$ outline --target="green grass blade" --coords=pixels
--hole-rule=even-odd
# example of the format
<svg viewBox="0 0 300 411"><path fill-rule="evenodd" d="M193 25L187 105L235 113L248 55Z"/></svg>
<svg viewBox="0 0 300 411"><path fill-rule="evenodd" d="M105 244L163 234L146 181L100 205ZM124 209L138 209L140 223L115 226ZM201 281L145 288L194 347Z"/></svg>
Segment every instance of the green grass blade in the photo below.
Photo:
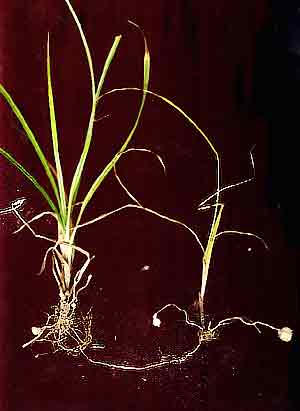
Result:
<svg viewBox="0 0 300 411"><path fill-rule="evenodd" d="M4 87L0 83L0 93L4 98L16 116L23 128L37 155L44 169L52 187L57 201L59 201L59 197L58 190L55 180L50 168L47 160L33 133L21 112L13 100L11 96Z"/></svg>
<svg viewBox="0 0 300 411"><path fill-rule="evenodd" d="M75 203L80 184L80 182L85 163L89 150L92 138L95 115L97 102L96 97L93 103L88 126L85 142L82 153L73 177L70 190L68 206L68 219L70 218L70 214L72 210L73 204ZM116 50L121 38L120 36L116 36L106 59L102 73L97 90L100 90L104 81L105 77L114 57Z"/></svg>
<svg viewBox="0 0 300 411"><path fill-rule="evenodd" d="M47 72L48 94L48 99L50 119L51 131L53 147L53 151L54 155L56 170L56 175L58 183L59 193L60 199L59 204L59 208L61 213L61 217L62 221L65 221L66 215L66 197L64 185L63 176L60 158L57 131L56 119L54 103L51 75L50 49L49 40L49 35L48 33L47 44Z"/></svg>
<svg viewBox="0 0 300 411"><path fill-rule="evenodd" d="M92 97L94 98L95 94L95 80L93 67L93 63L89 47L84 33L80 22L73 7L72 6L69 0L64 0L67 5L70 11L78 29L84 48L89 68L91 84Z"/></svg>
<svg viewBox="0 0 300 411"><path fill-rule="evenodd" d="M106 59L100 78L97 88L96 93L96 100L98 100L109 68L111 64L116 52L122 37L123 36L119 35L114 38L114 41L112 46Z"/></svg>
<svg viewBox="0 0 300 411"><path fill-rule="evenodd" d="M59 215L57 208L46 191L39 183L35 178L7 151L2 148L0 148L0 153L3 157L7 159L10 164L11 164L21 172L35 187L43 196L51 208L60 220Z"/></svg>
<svg viewBox="0 0 300 411"><path fill-rule="evenodd" d="M224 207L223 203L218 205L216 205L216 218L214 219L210 230L209 237L203 258L202 284L201 285L201 292L200 294L203 301L204 299L209 269L212 255L213 248L215 243L216 237L220 223L222 214Z"/></svg>
<svg viewBox="0 0 300 411"><path fill-rule="evenodd" d="M110 162L106 166L99 175L94 182L83 200L77 220L76 225L79 225L83 213L87 205L93 196L100 185L106 177L110 172L120 157L121 153L125 151L135 132L138 126L144 108L146 97L147 92L149 84L150 72L150 55L146 39L143 33L144 41L144 48L145 46L144 58L143 89L140 90L144 92L143 93L138 113L132 128L129 133L127 137L121 147ZM72 235L75 235L76 230L74 230Z"/></svg>
<svg viewBox="0 0 300 411"><path fill-rule="evenodd" d="M169 99L161 95L150 90L147 90L135 87L125 87L123 88L116 88L109 91L101 95L99 98L100 99L111 94L122 92L126 92L131 91L139 92L143 91L144 93L155 97L165 102L166 103L182 115L199 133L205 140L211 149L216 159L219 169L220 165L220 157L218 153L211 140L197 124L192 119L186 112ZM217 178L218 184L217 182L217 187L220 187L219 180ZM216 196L217 199L217 193Z"/></svg>
<svg viewBox="0 0 300 411"><path fill-rule="evenodd" d="M64 0L69 9L75 22L81 38L85 52L88 65L91 83L92 104L89 122L86 135L83 149L78 163L72 179L69 195L68 201L67 212L67 217L66 221L67 225L66 230L68 231L70 227L71 223L71 218L73 206L76 200L77 195L79 188L82 174L85 162L89 149L92 137L93 127L95 115L96 107L96 100L95 79L92 59L89 47L83 30L80 22L74 9L71 4L69 0Z"/></svg>

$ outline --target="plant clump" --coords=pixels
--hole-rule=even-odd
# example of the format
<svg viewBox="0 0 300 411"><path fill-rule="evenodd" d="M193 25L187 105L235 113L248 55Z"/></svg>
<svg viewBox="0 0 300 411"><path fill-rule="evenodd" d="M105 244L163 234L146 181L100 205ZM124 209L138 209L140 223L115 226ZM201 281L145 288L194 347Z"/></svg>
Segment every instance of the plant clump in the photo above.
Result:
<svg viewBox="0 0 300 411"><path fill-rule="evenodd" d="M219 231L221 221L225 205L222 196L224 192L254 180L255 174L253 148L250 152L251 167L253 175L239 182L225 186L221 186L221 161L220 156L212 141L194 121L179 107L169 99L148 89L150 70L150 55L144 34L144 67L142 88L134 87L117 88L103 93L102 90L107 73L117 50L121 36L116 36L106 59L98 82L96 84L92 59L88 44L80 22L69 0L65 0L80 35L88 64L91 84L91 109L82 152L78 161L69 189L65 186L56 120L54 99L51 80L50 47L49 35L47 43L47 80L50 123L53 149L54 165L45 156L34 134L21 112L4 86L0 84L0 92L21 124L34 150L53 190L48 192L30 172L5 148L0 147L0 154L26 177L40 193L46 201L49 208L28 221L20 214L25 199L16 199L8 208L0 210L1 215L12 211L23 224L16 232L27 228L35 237L51 243L44 256L41 272L45 270L49 257L51 262L52 274L58 288L58 303L48 315L44 325L32 327L33 338L22 346L26 347L36 343L46 343L51 345L54 352L60 351L72 355L82 354L91 364L109 367L115 369L140 371L173 364L180 364L190 359L199 349L203 343L211 341L217 338L222 328L236 321L248 326L253 326L260 334L262 327L273 329L282 341L289 342L294 334L289 327L278 328L260 321L250 321L241 316L233 316L222 320L214 325L209 320L205 308L207 283L209 279L210 268L216 241L225 235L236 235L256 238L268 249L266 242L258 235L238 230L229 230ZM196 294L198 317L195 322L190 319L187 311L179 307L174 303L168 303L153 314L153 326L161 327L160 313L171 306L183 314L187 325L195 330L198 339L192 348L179 355L162 355L160 361L143 366L127 365L95 360L88 355L89 349L103 349L103 344L93 343L92 322L92 309L83 315L79 310L79 294L91 285L92 275L86 273L93 256L77 244L77 235L78 230L128 209L135 209L154 215L158 218L181 227L189 232L197 243L202 259L201 276ZM117 172L117 162L129 151L153 153L166 175L166 167L161 157L147 148L127 148L139 124L147 95L154 97L169 106L195 129L200 137L205 141L215 161L216 169L215 177L216 185L214 192L199 204L198 211L212 212L211 222L205 241L201 240L197 232L184 222L151 209L138 200L121 179ZM138 112L127 136L120 148L99 174L80 202L77 198L93 135L93 130L98 105L105 96L129 91L138 92L141 96ZM104 180L111 171L130 200L127 204L103 214L89 221L83 222L82 218L87 206ZM57 226L57 238L52 238L36 233L33 227L35 221L50 215L54 219ZM83 263L77 263L81 258L85 259ZM134 26L139 29L135 23L129 22ZM78 264L80 268L76 271Z"/></svg>
<svg viewBox="0 0 300 411"><path fill-rule="evenodd" d="M43 212L28 221L22 216L20 209L23 203L23 199L15 200L8 209L0 210L0 215L12 211L23 224L16 232L26 228L37 238L45 240L52 244L46 252L41 271L45 270L48 257L51 256L52 274L58 288L58 303L53 313L49 315L45 325L33 328L35 337L23 346L28 346L35 342L52 341L55 351L59 350L76 353L88 346L91 340L91 317L89 313L79 320L77 312L78 304L78 294L89 285L92 275L87 275L86 271L92 258L87 251L78 246L76 235L86 208L96 192L111 171L130 142L139 124L144 107L149 80L150 66L150 57L146 40L144 35L135 23L128 22L142 33L144 42L143 80L141 90L141 96L137 113L127 136L113 157L100 172L79 202L78 195L92 140L97 110L105 80L118 48L122 35L115 36L105 61L98 82L96 79L93 61L89 46L81 24L70 0L64 0L79 33L84 50L87 64L89 69L91 100L91 108L82 151L73 174L70 186L66 185L63 169L63 155L60 151L60 142L56 118L55 102L51 76L50 37L48 33L46 66L49 114L52 144L53 148L53 157L51 161L47 158L36 136L19 108L6 88L0 82L0 93L20 123L37 157L50 185L50 190L41 185L38 179L5 148L0 147L0 154L32 183L34 187L42 196L50 209ZM34 222L49 215L55 220L57 227L57 238L52 238L36 233L33 227ZM82 255L87 259L77 272L74 267Z"/></svg>

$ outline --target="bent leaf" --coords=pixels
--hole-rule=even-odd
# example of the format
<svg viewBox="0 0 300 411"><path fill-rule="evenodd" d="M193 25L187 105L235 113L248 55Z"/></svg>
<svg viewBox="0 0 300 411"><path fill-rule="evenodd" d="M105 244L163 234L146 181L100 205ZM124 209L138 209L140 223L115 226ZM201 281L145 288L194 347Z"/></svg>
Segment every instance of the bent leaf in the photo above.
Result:
<svg viewBox="0 0 300 411"><path fill-rule="evenodd" d="M97 102L96 97L97 96L93 95L93 102L87 131L84 146L78 163L75 171L71 185L69 196L68 207L68 211L70 214L73 204L75 203L80 184L81 178L83 171L85 163L89 150L92 138L95 119L96 108ZM117 36L114 41L109 53L106 59L103 70L104 75L101 75L100 82L103 82L106 75L108 69L111 64L117 48L117 46L120 40L120 36Z"/></svg>
<svg viewBox="0 0 300 411"><path fill-rule="evenodd" d="M6 89L0 83L0 93L4 98L18 119L22 126L25 132L27 137L31 143L44 169L52 187L57 201L59 201L59 197L58 190L55 180L50 168L47 160L41 148L36 139L34 134L30 128L24 117L19 109Z"/></svg>
<svg viewBox="0 0 300 411"><path fill-rule="evenodd" d="M119 159L121 155L126 149L134 134L138 126L144 107L149 84L150 72L150 55L145 35L143 33L139 27L134 23L130 22L142 32L144 40L144 49L143 76L143 89L140 89L143 93L137 116L133 125L127 137L122 145L111 161L107 164L100 174L96 179L87 193L82 203L79 214L77 219L76 226L79 224L83 213L87 205L93 196L100 185L115 165ZM74 230L73 235L75 235L76 230ZM98 102L101 97L99 97Z"/></svg>
<svg viewBox="0 0 300 411"><path fill-rule="evenodd" d="M36 178L25 169L9 152L0 147L0 154L4 156L3 157L7 159L10 164L11 164L21 172L35 187L43 196L49 205L50 207L59 218L59 213L55 205L51 199L47 192L36 179Z"/></svg>

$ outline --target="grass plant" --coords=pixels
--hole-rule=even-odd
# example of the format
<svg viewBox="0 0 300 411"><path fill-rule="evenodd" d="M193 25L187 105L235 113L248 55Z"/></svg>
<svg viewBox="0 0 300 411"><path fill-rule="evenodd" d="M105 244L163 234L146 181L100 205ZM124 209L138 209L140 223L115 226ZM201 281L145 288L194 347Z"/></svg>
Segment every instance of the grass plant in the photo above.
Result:
<svg viewBox="0 0 300 411"><path fill-rule="evenodd" d="M81 24L69 0L64 0L72 16L80 35L89 69L91 94L91 109L82 152L79 159L69 189L65 184L63 170L63 156L59 148L59 138L57 128L55 106L51 77L50 39L48 34L47 47L47 76L48 98L54 165L47 159L35 135L8 91L0 83L0 93L16 116L33 148L48 179L51 191L47 190L10 152L1 147L0 154L23 174L43 196L50 210L44 211L27 222L23 217L20 210L24 200L19 198L6 209L0 210L0 215L12 211L23 223L17 232L25 228L31 231L34 236L48 241L52 243L46 252L42 266L43 271L50 255L53 275L58 287L59 302L43 326L31 328L34 336L24 347L38 341L48 342L52 344L55 351L62 351L73 354L82 354L92 363L127 370L149 369L173 363L180 363L190 358L199 348L202 342L214 339L218 330L234 321L239 321L244 324L255 327L260 333L259 325L275 329L282 340L289 341L293 332L287 327L277 328L259 321L251 322L239 316L224 319L214 326L206 320L205 304L207 283L215 244L218 238L227 234L253 236L267 246L263 239L255 234L235 230L219 231L220 224L224 208L222 193L253 180L255 172L252 149L250 155L253 176L237 183L221 186L221 158L213 142L195 122L182 109L169 99L148 89L150 70L150 56L146 40L144 35L144 74L142 87L117 88L104 93L102 91L105 80L118 48L122 36L116 36L108 54L98 82L96 81L91 53ZM170 303L159 309L153 316L153 326L160 326L159 313L168 307L173 306L184 313L186 323L197 329L199 340L193 349L178 357L141 367L117 365L91 359L85 352L92 342L91 311L84 315L78 314L78 295L89 286L92 276L85 274L92 258L89 253L76 243L76 234L79 229L129 209L137 209L184 228L193 236L199 247L202 257L202 270L198 293L199 323L190 320L187 311L180 308L175 304ZM199 204L198 211L211 210L212 217L206 241L202 241L194 230L183 222L149 208L140 202L124 183L117 172L117 163L128 151L147 152L154 154L165 172L166 168L161 157L147 149L127 148L140 122L147 94L166 104L182 116L197 132L206 143L215 161L215 182L216 188L212 194ZM78 203L78 194L84 172L92 138L97 106L106 95L125 92L137 92L142 95L137 115L130 131L118 151L103 169L87 191L82 200ZM130 199L130 203L101 215L89 221L83 221L84 211L106 177L113 170L117 180ZM51 239L35 232L31 224L47 215L51 215L57 223L57 238ZM78 271L74 271L74 260L77 255L83 256L85 260ZM91 344L95 349L104 347Z"/></svg>
<svg viewBox="0 0 300 411"><path fill-rule="evenodd" d="M72 351L85 347L87 338L82 338L81 334L87 334L73 326L76 316L76 310L79 293L87 287L91 279L91 274L86 279L85 272L91 260L90 254L76 244L76 233L86 208L103 181L111 171L123 151L125 151L138 126L144 106L148 87L150 70L150 56L145 36L144 37L144 67L142 92L138 112L131 129L118 151L100 173L90 187L77 207L78 201L78 192L81 184L92 139L97 107L107 74L115 56L121 39L121 35L116 35L106 59L98 81L96 79L93 62L88 43L81 24L70 1L64 0L67 6L80 35L89 71L91 99L91 108L82 151L79 159L69 189L65 184L63 170L63 155L60 151L54 99L51 76L50 37L48 33L47 46L47 83L49 112L54 164L46 158L38 140L21 111L6 88L0 83L0 93L15 115L22 127L37 156L51 188L50 190L41 185L38 178L30 173L27 168L16 159L6 148L0 147L0 154L26 177L41 194L50 209L40 214L27 222L16 207L10 208L23 223L22 228L27 227L36 237L52 242L52 246L47 250L42 267L44 269L49 255L51 255L52 272L58 287L59 295L59 304L54 314L50 315L45 326L32 329L37 334L32 341L49 340L62 349L68 350L65 340L71 340L71 347L78 345ZM32 222L45 216L50 214L57 222L57 238L51 239L36 233L32 227ZM77 254L82 254L85 258L85 262L78 271L74 272L74 259ZM130 22L134 26L140 30L136 23ZM85 279L84 285L81 283Z"/></svg>
<svg viewBox="0 0 300 411"><path fill-rule="evenodd" d="M179 354L166 353L161 353L161 357L159 361L153 362L143 365L123 364L95 358L93 354L102 350L104 345L95 343L90 346L88 350L82 353L85 358L92 364L122 371L144 371L162 367L172 364L181 364L191 359L203 344L219 338L220 333L223 328L235 322L238 322L249 327L253 327L260 335L263 328L269 329L276 332L278 337L285 342L290 342L294 333L290 328L285 326L280 328L261 321L253 321L241 316L234 316L223 319L213 325L211 320L207 320L209 317L204 309L204 300L212 253L215 243L219 237L229 234L253 237L260 241L267 250L268 246L264 239L253 233L236 230L231 230L219 231L222 212L224 208L224 203L220 201L220 195L225 191L254 180L255 172L252 150L250 152L251 165L253 169L253 176L247 179L220 188L199 204L198 210L207 210L213 208L218 208L218 213L213 215L215 219L209 230L207 243L204 245L200 240L198 235L192 228L181 221L162 214L143 205L135 196L123 182L116 169L116 164L114 167L115 176L120 185L126 193L133 203L127 204L80 225L81 228L127 209L138 209L146 213L150 213L161 219L180 226L187 230L195 239L202 253L202 286L198 293L199 321L191 319L187 310L180 308L176 303L167 303L156 311L153 315L152 323L154 327L161 327L161 321L158 315L170 307L177 310L184 315L184 323L189 327L193 328L197 333L198 339L192 348ZM166 167L161 158L150 150L142 149L128 149L122 153L122 157L129 151L135 151L139 152L144 151L152 153L158 159L166 174ZM218 198L218 203L208 203L215 198Z"/></svg>

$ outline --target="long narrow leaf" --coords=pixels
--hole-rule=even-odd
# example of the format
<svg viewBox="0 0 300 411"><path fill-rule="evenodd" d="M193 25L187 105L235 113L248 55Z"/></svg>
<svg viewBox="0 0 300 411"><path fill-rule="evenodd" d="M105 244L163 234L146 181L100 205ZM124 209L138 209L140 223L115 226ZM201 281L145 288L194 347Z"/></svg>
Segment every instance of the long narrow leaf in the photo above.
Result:
<svg viewBox="0 0 300 411"><path fill-rule="evenodd" d="M219 203L218 198L219 200L220 188L220 156L218 152L213 144L211 140L204 132L187 113L173 102L167 98L159 94L152 91L139 88L135 87L126 87L122 88L116 88L109 91L101 95L98 99L101 99L106 96L117 93L121 92L125 92L132 91L139 92L143 91L144 93L155 97L163 101L168 105L172 107L175 111L179 112L198 132L202 136L209 146L212 151L217 163L217 190L215 195L217 204Z"/></svg>
<svg viewBox="0 0 300 411"><path fill-rule="evenodd" d="M5 99L8 104L18 119L22 126L37 155L44 169L53 189L57 201L59 201L59 197L58 190L55 180L50 168L47 160L33 133L21 112L6 89L0 84L0 93Z"/></svg>
<svg viewBox="0 0 300 411"><path fill-rule="evenodd" d="M69 0L64 0L67 5L70 11L78 29L84 48L89 68L91 84L92 97L94 98L95 94L95 80L94 76L93 63L89 47L84 33L80 22L76 13Z"/></svg>
<svg viewBox="0 0 300 411"><path fill-rule="evenodd" d="M76 225L79 225L83 213L87 205L91 199L102 182L110 172L120 157L121 153L125 151L135 132L138 126L144 107L149 84L150 72L150 55L146 39L142 32L144 39L144 63L143 86L143 93L137 116L132 128L129 133L127 137L119 150L110 162L106 166L99 175L94 182L83 200L77 220ZM76 231L75 229L72 234L75 235ZM140 28L133 23L136 27Z"/></svg>
<svg viewBox="0 0 300 411"><path fill-rule="evenodd" d="M84 166L89 150L92 138L95 116L97 100L95 99L92 108L89 121L85 142L83 150L75 172L73 178L71 185L69 197L68 208L68 219L69 221L72 210L73 204L75 203L80 184L80 182ZM100 90L100 83L104 81L105 77L114 57L118 45L120 41L120 36L116 36L114 40L113 44L107 57L104 66L102 74L100 78L98 89Z"/></svg>
<svg viewBox="0 0 300 411"><path fill-rule="evenodd" d="M71 184L68 201L66 223L66 232L70 230L73 206L76 200L78 190L79 190L80 183L85 161L89 148L92 136L93 126L95 116L96 106L96 100L95 96L96 92L95 87L95 80L92 57L85 35L80 22L76 13L69 0L64 0L71 13L76 25L80 35L84 48L89 69L91 84L92 103L90 117L86 135L85 139L84 146L81 156L76 168Z"/></svg>
<svg viewBox="0 0 300 411"><path fill-rule="evenodd" d="M80 184L80 182L84 166L89 150L92 138L95 116L97 100L95 99L92 108L89 121L85 142L82 153L72 180L69 197L68 209L69 215L72 209L72 205L75 203ZM104 65L103 72L101 76L99 84L104 81L108 69L111 64L115 54L120 38L119 36L116 36L114 40L113 44L109 52Z"/></svg>
<svg viewBox="0 0 300 411"><path fill-rule="evenodd" d="M221 191L220 186L220 156L209 137L204 132L182 109L170 100L163 96L149 90L143 90L145 94L149 94L165 102L166 103L178 112L194 127L207 143L212 151L216 161L216 180L217 186L216 195L216 203L220 204L219 200ZM209 232L209 238L203 259L203 267L202 278L201 295L204 296L208 273L209 266L216 237L223 209L221 205L221 208L215 207L214 215ZM103 174L109 172L109 167L114 164L115 164L119 157L113 159L111 163L109 163L95 182L89 191L82 205L79 215L78 220L81 218L84 208L103 179ZM134 91L143 91L139 88L120 88L118 89L114 89L100 96L99 99L107 95L119 92Z"/></svg>
<svg viewBox="0 0 300 411"><path fill-rule="evenodd" d="M109 68L114 57L122 37L123 36L119 35L115 37L113 44L106 59L100 78L97 88L96 93L96 99L97 101L99 97L102 90L103 85Z"/></svg>
<svg viewBox="0 0 300 411"><path fill-rule="evenodd" d="M92 100L92 104L88 127L87 130L83 149L72 180L69 195L67 211L67 231L71 223L71 217L73 206L76 201L77 194L79 189L81 179L84 166L89 150L92 138L95 116L97 101L96 95L99 95L101 89L105 79L106 75L114 56L121 38L120 36L117 36L114 41L104 65L97 90L95 88L95 81L92 57L90 51L83 29L74 9L69 0L65 0L65 1L73 17L78 29L85 51L90 73Z"/></svg>
<svg viewBox="0 0 300 411"><path fill-rule="evenodd" d="M201 286L201 290L200 294L203 301L204 299L208 275L213 248L215 243L216 237L220 223L222 214L224 207L223 203L218 205L216 205L217 215L216 213L216 218L214 219L210 230L209 237L203 258L202 281Z"/></svg>
<svg viewBox="0 0 300 411"><path fill-rule="evenodd" d="M56 173L58 183L60 200L59 203L59 207L61 214L61 218L65 223L66 213L66 197L62 170L60 158L57 130L54 102L52 86L51 75L50 50L49 39L49 35L48 33L47 46L47 72L48 94L48 99L50 119L51 131L53 147L54 159L55 159Z"/></svg>
<svg viewBox="0 0 300 411"><path fill-rule="evenodd" d="M214 146L211 140L197 124L192 119L186 112L170 100L167 98L157 93L143 89L144 94L148 94L157 98L163 101L173 108L174 110L178 112L196 129L198 133L202 136L209 146L215 158L216 162L216 185L217 187L215 196L216 198L216 203L219 203L221 189L220 188L221 171L220 162L220 156L218 152ZM117 88L109 91L99 97L100 100L105 96L116 93L121 92L134 91L139 92L143 90L136 87L127 87L125 88ZM213 219L210 230L211 231L217 218L218 211L216 207L215 209Z"/></svg>
<svg viewBox="0 0 300 411"><path fill-rule="evenodd" d="M35 187L43 196L47 202L50 207L54 212L57 216L59 219L59 214L57 209L55 205L46 191L35 178L35 177L30 174L10 153L2 148L0 148L0 153L3 157L7 159L10 164L11 164L21 172Z"/></svg>

